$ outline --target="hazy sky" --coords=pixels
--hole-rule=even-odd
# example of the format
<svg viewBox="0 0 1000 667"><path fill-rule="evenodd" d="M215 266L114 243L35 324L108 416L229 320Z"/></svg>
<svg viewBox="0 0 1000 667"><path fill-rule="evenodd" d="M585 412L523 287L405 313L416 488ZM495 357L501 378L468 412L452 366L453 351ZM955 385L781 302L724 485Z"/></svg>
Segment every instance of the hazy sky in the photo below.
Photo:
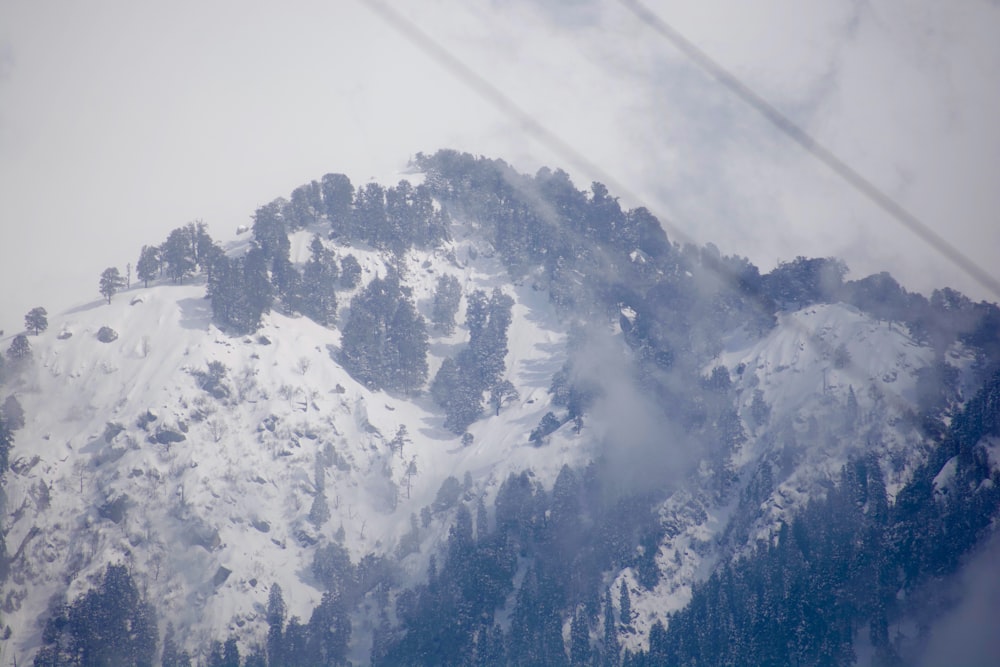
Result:
<svg viewBox="0 0 1000 667"><path fill-rule="evenodd" d="M523 171L564 165L582 190L595 177L561 160L389 27L360 0L267 2L48 2L4 0L0 7L0 326L10 336L31 306L44 305L53 313L98 296L97 280L104 267L135 262L143 243L160 243L172 228L202 218L216 238L227 238L260 205L328 172L345 172L358 184L374 177L392 182L413 153L450 147L504 159ZM799 254L844 257L856 277L887 268L911 290L952 284L978 299L989 295L757 117L614 0L534 1L409 0L390 4L551 130L637 195L637 200L699 242L713 241L725 253L745 254L765 269ZM1000 133L995 126L1000 114L1000 5L986 0L831 1L650 0L651 8L994 275L1000 253Z"/></svg>

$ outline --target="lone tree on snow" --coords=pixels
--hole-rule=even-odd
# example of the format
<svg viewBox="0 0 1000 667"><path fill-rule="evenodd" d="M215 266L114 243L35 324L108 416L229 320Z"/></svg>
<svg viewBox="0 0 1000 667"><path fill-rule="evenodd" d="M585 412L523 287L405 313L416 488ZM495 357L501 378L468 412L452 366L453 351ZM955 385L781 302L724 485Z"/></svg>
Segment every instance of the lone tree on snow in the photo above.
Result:
<svg viewBox="0 0 1000 667"><path fill-rule="evenodd" d="M125 283L119 271L116 267L109 267L102 272L99 285L100 293L106 298L110 305L112 296L118 292Z"/></svg>
<svg viewBox="0 0 1000 667"><path fill-rule="evenodd" d="M36 307L29 311L25 317L25 327L28 332L36 336L41 332L47 329L48 324L47 319L47 310L43 307Z"/></svg>
<svg viewBox="0 0 1000 667"><path fill-rule="evenodd" d="M15 363L20 363L25 361L31 357L31 348L26 336L22 334L15 336L7 352L8 358Z"/></svg>

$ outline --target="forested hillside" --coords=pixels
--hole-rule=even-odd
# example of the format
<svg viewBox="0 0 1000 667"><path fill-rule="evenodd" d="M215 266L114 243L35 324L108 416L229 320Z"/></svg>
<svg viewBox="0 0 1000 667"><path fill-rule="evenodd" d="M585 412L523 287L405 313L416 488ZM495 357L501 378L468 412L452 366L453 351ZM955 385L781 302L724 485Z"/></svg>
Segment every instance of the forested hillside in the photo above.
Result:
<svg viewBox="0 0 1000 667"><path fill-rule="evenodd" d="M331 173L259 208L231 242L220 243L197 221L142 249L133 267L101 272L93 302L51 317L37 309L4 345L0 449L4 516L1 546L3 660L40 665L529 665L916 664L934 621L922 610L936 582L947 581L995 530L1000 485L1000 308L943 287L927 296L907 291L886 273L848 280L848 267L836 258L793 258L764 273L735 250L676 243L646 208L624 209L600 182L580 191L560 169L522 175L502 161L444 150L414 157L406 179L391 187Z"/></svg>

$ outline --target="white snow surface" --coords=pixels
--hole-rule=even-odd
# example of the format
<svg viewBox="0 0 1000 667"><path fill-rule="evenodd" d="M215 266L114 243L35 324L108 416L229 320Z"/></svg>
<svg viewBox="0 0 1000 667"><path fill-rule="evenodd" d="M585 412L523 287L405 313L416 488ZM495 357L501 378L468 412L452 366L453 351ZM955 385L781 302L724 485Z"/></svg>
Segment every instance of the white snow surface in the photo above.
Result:
<svg viewBox="0 0 1000 667"><path fill-rule="evenodd" d="M873 452L881 465L891 500L926 456L922 437L905 415L915 406L916 371L933 361L933 350L914 341L900 323L878 322L849 304L818 304L797 311L778 313L778 325L761 337L740 329L725 336L721 353L703 369L706 378L718 365L727 368L737 393L736 407L748 438L728 461L738 480L731 490L721 495L701 491L697 482L675 493L662 504L661 519L668 532L656 556L662 578L651 592L640 587L630 569L620 572L610 585L615 592L624 579L630 588L635 632L622 635L622 646L634 651L647 648L648 631L658 619L666 625L666 615L683 608L691 598L692 585L710 575L720 558L743 554L759 540L771 540L782 522L812 498L822 496L850 457ZM759 506L740 507L740 494L756 471L766 464L772 471L774 490ZM972 359L960 348L950 351L948 361L959 367L962 382L966 382ZM760 392L771 413L761 424L754 420L750 410L755 390ZM835 349L843 343L850 363L835 363ZM858 404L857 415L851 415L846 405L852 391ZM737 520L744 521L746 535L732 535Z"/></svg>
<svg viewBox="0 0 1000 667"><path fill-rule="evenodd" d="M429 318L436 278L445 273L456 275L466 292L499 286L515 300L506 372L521 394L519 400L469 427L475 441L468 447L443 427L444 415L426 394L416 398L365 389L338 364L339 329L272 312L253 336L232 336L214 327L203 284L134 286L107 303L99 300L51 317L49 330L32 339L34 367L12 387L28 416L27 426L17 433L6 485L8 552L17 555L3 593L13 637L0 645L0 659L27 661L41 640L37 618L44 617L51 598L63 594L71 601L98 581L109 561L131 566L160 614L161 626L172 620L189 651L207 648L210 640L236 634L246 647L262 642L269 585L280 583L290 614L306 620L323 593L310 568L314 552L343 528L345 545L355 562L368 553L392 553L414 514L430 504L447 476L471 481L464 498L482 498L489 508L506 475L528 469L549 489L563 464L583 466L596 456L600 429L559 429L544 448L529 445L528 434L551 407L548 386L567 356L565 330L543 292L511 281L487 244L456 224L453 242L433 251L408 253L401 271L421 313ZM900 325L877 322L850 307L834 303L781 314L778 327L759 339L739 330L726 337L724 350L704 371L725 365L738 391L737 409L749 438L730 460L742 485L763 461L775 467L775 488L748 529L748 539L768 539L778 520L824 487L852 453L875 446L893 494L922 457L916 434L899 416L914 401L914 372L931 361L932 351L914 342ZM624 648L642 648L651 625L688 602L692 584L708 575L722 552L722 536L738 511L739 489L721 497L706 493L693 480L664 502L660 513L668 534L657 555L662 576L655 590L644 591L630 570L608 573L615 600L622 579L631 589L635 628L622 636ZM421 550L401 561L407 584L425 578L428 560L447 535L452 516L442 512L421 535ZM810 430L809 415L842 413L851 389L860 407L852 438L826 439ZM337 462L323 471L331 518L318 529L307 520L315 489L316 456L332 448ZM200 388L194 374L214 360L226 365L229 399L216 399ZM464 327L447 337L430 330L430 375L468 339ZM354 254L363 266L365 282L386 271L388 257L366 247L337 247L336 255ZM366 662L372 618L354 617L351 660ZM764 424L749 417L754 390L760 390L772 413ZM306 261L311 230L292 235L292 261ZM125 517L116 523L95 508L125 497ZM387 444L403 424L411 440L400 456ZM831 351L844 342L852 363L837 369ZM112 343L99 343L94 334L105 325L120 334ZM164 445L152 440L164 428L185 438ZM407 494L404 471L414 457L418 471ZM241 236L227 248L242 253L248 240ZM342 323L350 294L339 293ZM800 441L794 453L785 442L790 432ZM222 567L231 572L222 583L212 583Z"/></svg>
<svg viewBox="0 0 1000 667"><path fill-rule="evenodd" d="M446 248L407 256L404 275L420 311L429 317L437 277L446 272L457 276L466 292L502 285L515 300L507 360L508 375L519 389L521 399L470 427L475 440L469 447L442 426L444 415L426 395L416 398L369 390L352 379L336 360L340 331L272 312L253 336L230 336L213 326L204 284L136 286L107 301L95 301L51 318L49 330L32 339L34 367L12 388L29 418L26 427L17 433L7 483L10 553L23 549L4 592L12 607L4 616L14 635L0 650L22 660L38 646L40 629L35 623L68 580L70 602L100 579L107 563L124 562L139 574L164 623L171 619L191 651L235 632L248 646L263 640L263 613L271 583L280 583L290 613L305 620L322 595L310 569L314 551L343 527L346 545L355 563L367 553L390 553L410 527L410 515L431 504L444 478L473 479L466 498L483 497L488 507L507 474L529 468L549 487L563 464L584 465L590 456L580 437L558 432L544 449L530 445L527 436L550 406L549 383L565 359L565 333L550 309L546 292L510 285L501 264L480 249L470 261L471 242L458 240ZM316 455L331 445L338 462L325 470L325 491L332 517L318 530L306 519L315 493ZM422 550L402 561L411 584L425 577L427 560L452 520L446 513L422 533ZM225 363L231 398L220 401L199 388L193 372L205 370L212 360ZM461 326L450 338L431 332L431 373L468 338ZM364 248L338 248L338 255L353 253L363 265L365 281L386 269L380 253ZM125 517L117 524L94 509L118 497L127 497ZM307 259L310 232L293 236L293 262ZM401 456L387 445L402 424L411 439ZM160 428L184 435L184 441L162 444L151 441ZM418 470L407 498L403 472L414 457ZM107 325L120 335L111 343L98 342L95 333ZM365 642L364 619L356 619L355 644ZM220 586L212 583L221 566L232 572ZM144 415L157 417L143 429L138 422ZM228 250L239 253L246 240L237 240ZM350 295L339 294L342 309Z"/></svg>

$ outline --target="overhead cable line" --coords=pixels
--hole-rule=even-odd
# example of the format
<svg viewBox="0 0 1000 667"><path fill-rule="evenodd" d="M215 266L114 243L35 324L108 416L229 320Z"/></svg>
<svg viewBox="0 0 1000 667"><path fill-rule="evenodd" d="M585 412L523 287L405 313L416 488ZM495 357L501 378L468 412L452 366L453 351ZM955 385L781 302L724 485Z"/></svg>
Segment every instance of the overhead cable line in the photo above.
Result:
<svg viewBox="0 0 1000 667"><path fill-rule="evenodd" d="M361 2L428 56L454 75L463 83L496 109L519 124L523 130L570 164L600 181L618 194L637 202L643 200L624 185L538 121L533 116L518 105L507 95L444 48L407 18L381 0L361 0ZM660 224L680 241L694 244L694 239L675 226L661 219Z"/></svg>
<svg viewBox="0 0 1000 667"><path fill-rule="evenodd" d="M444 48L407 18L391 8L381 0L359 0L389 25L452 74L496 109L519 123L525 131L566 161L598 178L612 190L637 202L642 201L632 191L542 124L491 83ZM808 343L817 347L824 354L833 354L832 346L798 321L793 321L792 326L805 335ZM695 243L689 235L658 217L660 224L678 240L685 243ZM848 373L861 381L866 376L857 365L852 362L848 366ZM735 277L714 267L713 270L724 283L732 284ZM751 297L755 307L762 312L769 312L760 297ZM889 394L900 407L908 405L900 395L890 390Z"/></svg>
<svg viewBox="0 0 1000 667"><path fill-rule="evenodd" d="M985 288L1000 299L1000 282L961 251L834 154L772 105L709 56L646 6L638 0L618 0L621 4L698 66L762 115L767 120L883 210L908 230L933 248Z"/></svg>

